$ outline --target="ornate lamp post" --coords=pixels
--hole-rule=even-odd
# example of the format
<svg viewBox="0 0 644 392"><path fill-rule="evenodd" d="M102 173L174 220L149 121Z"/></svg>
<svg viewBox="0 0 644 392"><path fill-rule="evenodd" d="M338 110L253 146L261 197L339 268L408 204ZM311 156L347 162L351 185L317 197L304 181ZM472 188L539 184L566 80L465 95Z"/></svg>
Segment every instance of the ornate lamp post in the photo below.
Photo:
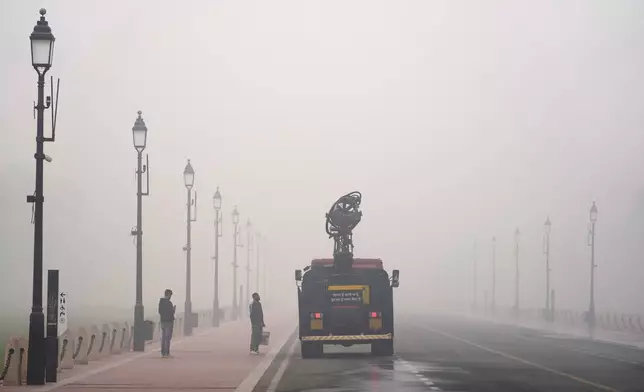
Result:
<svg viewBox="0 0 644 392"><path fill-rule="evenodd" d="M136 236L136 294L134 312L134 325L133 350L140 352L145 350L144 308L142 300L142 197L149 195L149 175L148 168L149 162L146 154L146 165L142 165L142 153L146 146L147 140L147 127L141 116L142 112L138 110L138 116L132 129L134 147L137 152L137 215L136 226L131 234ZM143 192L142 179L143 172L147 174L147 179L146 192Z"/></svg>
<svg viewBox="0 0 644 392"><path fill-rule="evenodd" d="M550 258L550 244L551 222L548 216L544 224L544 253L546 257L546 302L545 307L546 315L545 313L546 320L550 320L552 315L551 314L550 291L550 271L551 271L549 262Z"/></svg>
<svg viewBox="0 0 644 392"><path fill-rule="evenodd" d="M221 194L218 186L213 197L213 205L215 212L215 254L213 258L215 263L214 291L212 325L218 328L220 319L219 312L220 311L219 304L219 239L222 235L222 231L220 229L221 222L220 213L222 202Z"/></svg>
<svg viewBox="0 0 644 392"><path fill-rule="evenodd" d="M514 234L515 238L515 296L515 303L514 307L515 309L515 313L518 317L519 313L519 293L520 289L519 276L520 276L519 271L519 247L520 231L518 227L517 227Z"/></svg>
<svg viewBox="0 0 644 392"><path fill-rule="evenodd" d="M29 359L27 367L27 385L45 385L45 324L42 301L43 295L43 211L44 167L43 160L48 159L44 153L44 142L53 142L55 137L53 133L51 138L44 137L44 110L50 107L50 97L45 101L44 94L45 74L51 67L53 59L53 52L55 39L45 18L46 11L43 7L40 11L41 16L30 36L32 65L38 74L37 94L38 98L35 108L37 115L37 150L34 156L36 160L36 182L34 195L27 196L27 202L34 203L34 246L32 306L29 322Z"/></svg>
<svg viewBox="0 0 644 392"><path fill-rule="evenodd" d="M491 303L492 313L494 314L496 309L495 304L495 299L496 277L496 258L495 254L496 250L496 240L495 236L493 236L492 241L492 298Z"/></svg>
<svg viewBox="0 0 644 392"><path fill-rule="evenodd" d="M476 254L477 248L476 241L473 246L473 292L472 294L473 296L472 308L475 312L477 309L477 259Z"/></svg>
<svg viewBox="0 0 644 392"><path fill-rule="evenodd" d="M244 305L248 305L250 301L250 280L251 268L250 268L252 253L253 244L252 225L250 219L248 219L246 224L247 238L247 252L246 281L246 293Z"/></svg>
<svg viewBox="0 0 644 392"><path fill-rule="evenodd" d="M232 312L233 320L237 319L238 308L237 301L237 270L238 266L237 259L237 248L241 246L238 242L239 232L238 223L239 225L239 213L235 205L232 215L232 220L234 231L233 236L234 242L233 267L233 308ZM241 303L241 297L240 300Z"/></svg>
<svg viewBox="0 0 644 392"><path fill-rule="evenodd" d="M184 311L184 334L189 337L192 333L193 323L193 319L191 297L191 223L196 221L196 215L197 211L196 206L197 195L195 190L194 200L192 197L192 189L194 184L195 173L189 159L183 173L184 179L184 184L187 190L187 244L184 249L186 252L186 289ZM194 219L191 215L193 205L195 209Z"/></svg>
<svg viewBox="0 0 644 392"><path fill-rule="evenodd" d="M258 231L256 234L256 243L255 241L256 249L256 290L259 294L260 290L260 251L261 235Z"/></svg>
<svg viewBox="0 0 644 392"><path fill-rule="evenodd" d="M595 318L595 302L594 293L595 271L596 266L595 261L595 225L597 220L598 210L595 203L594 201L589 212L590 221L589 232L589 245L591 248L591 266L590 295L589 313L588 316L589 328L594 331L596 319Z"/></svg>

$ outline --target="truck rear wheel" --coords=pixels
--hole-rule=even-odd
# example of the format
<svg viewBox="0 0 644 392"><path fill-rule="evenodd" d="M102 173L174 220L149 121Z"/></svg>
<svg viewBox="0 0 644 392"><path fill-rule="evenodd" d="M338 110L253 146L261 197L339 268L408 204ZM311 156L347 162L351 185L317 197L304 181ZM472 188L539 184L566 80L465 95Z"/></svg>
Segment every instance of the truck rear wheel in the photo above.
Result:
<svg viewBox="0 0 644 392"><path fill-rule="evenodd" d="M394 343L392 338L391 340L387 340L377 341L371 343L371 354L375 356L392 356L394 353Z"/></svg>
<svg viewBox="0 0 644 392"><path fill-rule="evenodd" d="M301 355L304 359L321 357L323 354L323 344L314 342L301 342Z"/></svg>

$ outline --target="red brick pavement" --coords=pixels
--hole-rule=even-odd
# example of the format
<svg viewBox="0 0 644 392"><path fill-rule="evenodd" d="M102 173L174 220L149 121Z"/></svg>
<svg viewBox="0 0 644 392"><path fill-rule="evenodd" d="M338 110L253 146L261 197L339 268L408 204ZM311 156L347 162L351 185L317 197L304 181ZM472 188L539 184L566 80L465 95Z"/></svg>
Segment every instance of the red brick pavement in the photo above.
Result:
<svg viewBox="0 0 644 392"><path fill-rule="evenodd" d="M270 356L269 350L275 351L276 346L284 342L295 329L295 315L284 315L278 318L272 318L273 324L266 328L271 331L271 344L260 348L260 355L249 355L250 324L248 320L226 323L216 329L195 330L194 337L173 339L171 350L172 358L161 358L158 343L146 347L147 353L130 353L95 362L87 366L77 366L71 371L63 373L58 384L52 384L42 387L18 387L14 388L0 387L0 391L7 392L16 390L73 392L90 391L94 392L109 391L130 391L139 389L149 391L196 391L203 390L234 391L251 372Z"/></svg>

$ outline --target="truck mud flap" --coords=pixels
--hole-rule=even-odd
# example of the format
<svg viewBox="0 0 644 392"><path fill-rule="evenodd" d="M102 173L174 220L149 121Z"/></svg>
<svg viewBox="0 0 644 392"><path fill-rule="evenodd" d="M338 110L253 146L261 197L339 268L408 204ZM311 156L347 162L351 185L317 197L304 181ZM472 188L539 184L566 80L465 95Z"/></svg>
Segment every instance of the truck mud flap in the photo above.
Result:
<svg viewBox="0 0 644 392"><path fill-rule="evenodd" d="M373 340L392 340L393 338L392 334L390 333L388 334L361 335L344 335L322 336L302 336L300 341L350 341Z"/></svg>

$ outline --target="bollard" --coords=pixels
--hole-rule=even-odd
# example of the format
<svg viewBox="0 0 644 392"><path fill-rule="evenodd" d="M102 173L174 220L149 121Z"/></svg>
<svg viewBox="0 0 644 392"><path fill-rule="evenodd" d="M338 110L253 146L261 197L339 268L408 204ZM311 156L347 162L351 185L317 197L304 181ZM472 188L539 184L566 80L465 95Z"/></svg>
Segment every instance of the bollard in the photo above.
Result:
<svg viewBox="0 0 644 392"><path fill-rule="evenodd" d="M0 373L0 380L3 385L12 386L20 385L19 381L20 379L18 371L18 358L19 346L17 338L10 338L5 346L4 361L4 365L2 370Z"/></svg>
<svg viewBox="0 0 644 392"><path fill-rule="evenodd" d="M175 321L175 325L176 335L179 336L183 336L183 327L184 325L182 316L178 316Z"/></svg>
<svg viewBox="0 0 644 392"><path fill-rule="evenodd" d="M87 350L87 359L90 363L99 359L100 341L101 341L100 332L97 326L93 325L90 329Z"/></svg>
<svg viewBox="0 0 644 392"><path fill-rule="evenodd" d="M126 329L123 324L115 323L113 326L113 330L114 338L112 344L111 350L111 354L116 355L123 353L123 348L126 336Z"/></svg>
<svg viewBox="0 0 644 392"><path fill-rule="evenodd" d="M121 353L121 345L122 329L119 323L113 323L110 327L111 331L110 336L109 355L117 355Z"/></svg>
<svg viewBox="0 0 644 392"><path fill-rule="evenodd" d="M128 339L128 346L127 350L130 351L132 350L133 341L134 331L134 326L130 326L129 334Z"/></svg>
<svg viewBox="0 0 644 392"><path fill-rule="evenodd" d="M112 330L108 324L103 324L100 329L98 352L97 359L102 359L108 356L109 352L110 339Z"/></svg>
<svg viewBox="0 0 644 392"><path fill-rule="evenodd" d="M123 335L121 347L121 352L129 352L130 350L130 346L129 344L131 336L131 328L129 322L126 321L123 325Z"/></svg>
<svg viewBox="0 0 644 392"><path fill-rule="evenodd" d="M637 328L634 321L634 315L629 315L629 327L633 332L637 332Z"/></svg>
<svg viewBox="0 0 644 392"><path fill-rule="evenodd" d="M76 351L76 343L77 341L69 330L62 334L59 340L60 344L59 351L59 363L58 370L59 372L64 369L72 369L74 366L74 360L73 356Z"/></svg>
<svg viewBox="0 0 644 392"><path fill-rule="evenodd" d="M77 330L75 342L75 350L73 356L74 364L81 365L87 365L89 361L88 353L89 349L90 335L85 328L82 327Z"/></svg>
<svg viewBox="0 0 644 392"><path fill-rule="evenodd" d="M17 355L18 353L17 363L17 367L18 385L25 385L27 380L28 351L28 339L22 337L18 337L17 340L18 350Z"/></svg>

